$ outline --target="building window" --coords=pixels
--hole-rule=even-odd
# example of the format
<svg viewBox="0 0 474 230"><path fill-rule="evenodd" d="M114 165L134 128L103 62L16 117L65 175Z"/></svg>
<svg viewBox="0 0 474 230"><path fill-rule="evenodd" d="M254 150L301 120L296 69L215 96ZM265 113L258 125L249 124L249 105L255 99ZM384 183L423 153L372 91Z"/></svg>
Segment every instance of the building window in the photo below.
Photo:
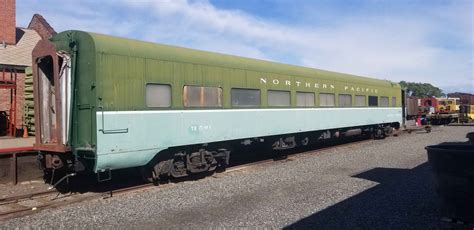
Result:
<svg viewBox="0 0 474 230"><path fill-rule="evenodd" d="M335 106L335 94L321 93L320 92L319 97L320 106Z"/></svg>
<svg viewBox="0 0 474 230"><path fill-rule="evenodd" d="M376 96L368 96L368 102L369 106L374 106L374 107L378 106L378 97Z"/></svg>
<svg viewBox="0 0 474 230"><path fill-rule="evenodd" d="M366 106L366 96L364 95L356 95L355 98L355 106L360 106L358 107Z"/></svg>
<svg viewBox="0 0 474 230"><path fill-rule="evenodd" d="M389 105L389 98L387 97L382 96L381 98L380 96L380 106L383 107L388 107Z"/></svg>
<svg viewBox="0 0 474 230"><path fill-rule="evenodd" d="M342 107L351 107L352 105L352 95L348 94L340 94L338 95L339 99L339 106Z"/></svg>
<svg viewBox="0 0 474 230"><path fill-rule="evenodd" d="M310 92L296 92L296 105L300 107L313 107L315 104L315 94Z"/></svg>
<svg viewBox="0 0 474 230"><path fill-rule="evenodd" d="M183 93L184 106L187 107L222 107L222 88L218 87L212 87L190 86L184 86Z"/></svg>
<svg viewBox="0 0 474 230"><path fill-rule="evenodd" d="M268 90L268 105L271 106L277 106L281 107L286 106L290 106L291 104L290 96L290 92L288 91Z"/></svg>
<svg viewBox="0 0 474 230"><path fill-rule="evenodd" d="M396 97L392 97L392 107L396 107Z"/></svg>
<svg viewBox="0 0 474 230"><path fill-rule="evenodd" d="M260 94L260 90L256 89L242 89L234 88L232 89L231 90L231 103L233 107L256 107L260 106L261 99Z"/></svg>
<svg viewBox="0 0 474 230"><path fill-rule="evenodd" d="M170 107L171 105L171 87L170 85L158 84L147 84L146 87L146 103L147 107Z"/></svg>

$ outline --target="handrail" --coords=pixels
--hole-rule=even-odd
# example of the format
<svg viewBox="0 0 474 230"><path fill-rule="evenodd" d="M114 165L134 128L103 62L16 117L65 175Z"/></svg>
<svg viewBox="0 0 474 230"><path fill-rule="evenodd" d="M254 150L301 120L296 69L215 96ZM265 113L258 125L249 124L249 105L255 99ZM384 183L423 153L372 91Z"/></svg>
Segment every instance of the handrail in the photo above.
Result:
<svg viewBox="0 0 474 230"><path fill-rule="evenodd" d="M128 128L120 129L112 129L106 130L105 128L104 113L103 106L98 106L98 107L101 111L102 128L98 130L100 131L98 132L102 132L104 134L113 134L128 133L129 129Z"/></svg>

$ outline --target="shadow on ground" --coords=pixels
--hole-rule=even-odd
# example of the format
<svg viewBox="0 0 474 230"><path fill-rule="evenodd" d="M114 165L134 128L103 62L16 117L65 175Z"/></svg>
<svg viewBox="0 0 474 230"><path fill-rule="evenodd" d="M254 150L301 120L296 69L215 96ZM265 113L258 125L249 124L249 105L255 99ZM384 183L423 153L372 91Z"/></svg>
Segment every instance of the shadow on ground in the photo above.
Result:
<svg viewBox="0 0 474 230"><path fill-rule="evenodd" d="M412 169L377 168L352 176L368 180L378 182L379 184L354 196L340 202L290 225L284 229L438 229L440 216L437 203L437 199L433 185L430 168L427 162Z"/></svg>

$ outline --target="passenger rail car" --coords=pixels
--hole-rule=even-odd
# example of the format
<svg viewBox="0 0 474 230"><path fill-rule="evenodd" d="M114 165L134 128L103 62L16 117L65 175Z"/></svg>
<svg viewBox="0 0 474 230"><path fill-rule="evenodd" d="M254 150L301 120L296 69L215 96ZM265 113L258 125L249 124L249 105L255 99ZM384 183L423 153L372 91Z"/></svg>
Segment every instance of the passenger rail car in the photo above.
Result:
<svg viewBox="0 0 474 230"><path fill-rule="evenodd" d="M38 123L35 148L41 151L42 165L47 172L60 169L67 172L93 172L99 175L100 180L109 178L112 170L141 166L145 174L156 179L161 175L181 176L211 170L228 163L232 146L257 143L266 144L276 150L283 150L333 137L346 136L369 132L381 137L392 127L398 128L402 121L402 92L398 83L302 67L176 47L78 31L66 31L56 35L50 40L41 40L33 51L35 106Z"/></svg>

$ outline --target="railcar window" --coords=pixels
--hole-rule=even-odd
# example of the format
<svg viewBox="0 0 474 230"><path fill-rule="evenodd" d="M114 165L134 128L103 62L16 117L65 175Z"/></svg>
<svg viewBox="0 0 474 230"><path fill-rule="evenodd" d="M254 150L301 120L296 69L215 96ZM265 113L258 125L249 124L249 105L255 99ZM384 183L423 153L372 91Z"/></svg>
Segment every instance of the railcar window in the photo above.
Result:
<svg viewBox="0 0 474 230"><path fill-rule="evenodd" d="M378 97L376 96L369 96L368 99L369 106L378 106Z"/></svg>
<svg viewBox="0 0 474 230"><path fill-rule="evenodd" d="M211 87L189 86L184 86L183 93L184 106L187 107L222 107L222 88L218 87Z"/></svg>
<svg viewBox="0 0 474 230"><path fill-rule="evenodd" d="M296 92L296 102L297 106L304 107L313 107L315 104L315 94L310 92Z"/></svg>
<svg viewBox="0 0 474 230"><path fill-rule="evenodd" d="M320 106L335 106L335 94L320 93L319 96Z"/></svg>
<svg viewBox="0 0 474 230"><path fill-rule="evenodd" d="M231 102L233 107L256 107L260 106L261 102L260 90L256 89L242 89L235 88L231 89Z"/></svg>
<svg viewBox="0 0 474 230"><path fill-rule="evenodd" d="M392 97L392 107L396 107L396 97Z"/></svg>
<svg viewBox="0 0 474 230"><path fill-rule="evenodd" d="M388 107L389 105L389 98L387 97L382 96L381 98L380 96L380 106L384 107Z"/></svg>
<svg viewBox="0 0 474 230"><path fill-rule="evenodd" d="M290 106L291 103L290 98L290 92L288 91L270 90L268 90L268 105L271 106Z"/></svg>
<svg viewBox="0 0 474 230"><path fill-rule="evenodd" d="M339 99L339 106L344 107L351 107L352 105L352 95L348 94L340 94L338 95Z"/></svg>
<svg viewBox="0 0 474 230"><path fill-rule="evenodd" d="M366 106L366 96L364 95L356 95L355 98L355 106Z"/></svg>
<svg viewBox="0 0 474 230"><path fill-rule="evenodd" d="M170 107L171 105L171 87L170 85L158 84L147 84L146 87L146 103L147 107Z"/></svg>

